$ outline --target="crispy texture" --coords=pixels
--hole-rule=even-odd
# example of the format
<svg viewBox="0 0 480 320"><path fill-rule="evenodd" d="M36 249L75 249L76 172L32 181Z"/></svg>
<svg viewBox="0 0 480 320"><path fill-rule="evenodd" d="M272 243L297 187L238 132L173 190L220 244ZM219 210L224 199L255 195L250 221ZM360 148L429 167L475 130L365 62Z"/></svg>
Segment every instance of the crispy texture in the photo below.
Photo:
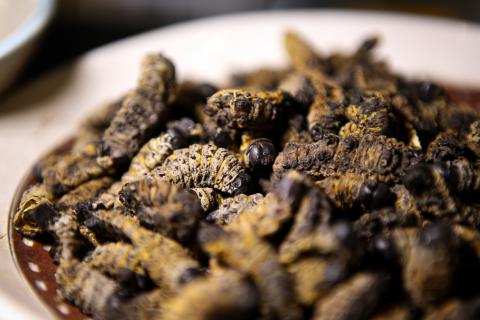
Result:
<svg viewBox="0 0 480 320"><path fill-rule="evenodd" d="M202 187L203 188L212 188L221 192L232 194L244 192L248 187L250 181L250 177L240 162L232 152L224 148L220 148L213 145L192 144L189 148L180 149L173 152L173 154L166 159L162 166L156 168L151 174L157 175L166 181L180 186L184 188Z"/></svg>
<svg viewBox="0 0 480 320"><path fill-rule="evenodd" d="M58 197L86 182L92 179L107 175L112 172L98 165L96 161L96 144L86 144L81 151L68 153L59 157L55 162L48 165L43 168L41 175L43 179L43 183L47 191L48 192Z"/></svg>
<svg viewBox="0 0 480 320"><path fill-rule="evenodd" d="M264 127L273 126L280 118L284 108L284 95L280 92L263 92L253 93L239 89L231 89L229 90L222 90L210 97L205 107L205 113L210 116L220 125L225 125L234 128L246 128L254 130L264 130Z"/></svg>
<svg viewBox="0 0 480 320"><path fill-rule="evenodd" d="M129 93L123 101L122 106L118 111L108 127L105 131L100 142L98 163L103 167L110 167L113 165L122 165L134 156L148 138L156 125L165 120L167 109L167 105L174 99L176 87L175 76L175 70L172 62L165 57L159 54L145 56L143 61L137 88Z"/></svg>
<svg viewBox="0 0 480 320"><path fill-rule="evenodd" d="M228 224L239 215L246 211L252 210L258 205L264 201L264 196L258 193L256 194L248 195L242 194L229 198L223 199L218 209L213 211L208 215L207 219L221 225L224 225Z"/></svg>
<svg viewBox="0 0 480 320"><path fill-rule="evenodd" d="M406 168L416 163L420 160L417 152L394 139L369 134L365 134L359 139L353 136L346 136L341 139L337 136L331 135L311 144L298 143L287 143L277 157L273 166L274 179L279 179L289 170L298 170L315 179L320 179L337 174L354 173L374 178L384 182L396 181Z"/></svg>

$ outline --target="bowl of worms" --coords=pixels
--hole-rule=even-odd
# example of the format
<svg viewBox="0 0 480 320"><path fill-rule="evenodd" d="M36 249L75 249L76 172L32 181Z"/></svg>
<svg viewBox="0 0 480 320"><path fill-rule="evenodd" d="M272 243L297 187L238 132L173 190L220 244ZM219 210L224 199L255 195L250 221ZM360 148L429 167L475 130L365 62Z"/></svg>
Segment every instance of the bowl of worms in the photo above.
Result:
<svg viewBox="0 0 480 320"><path fill-rule="evenodd" d="M30 319L251 319L480 319L480 96L480 27L463 22L404 15L347 11L287 11L224 16L175 25L123 40L99 49L29 85L22 94L9 99L0 123L1 150L9 150L2 173L9 187L0 203L12 201L7 221L9 253L0 247L0 255L5 255L0 291L0 306ZM14 110L9 105L24 106Z"/></svg>

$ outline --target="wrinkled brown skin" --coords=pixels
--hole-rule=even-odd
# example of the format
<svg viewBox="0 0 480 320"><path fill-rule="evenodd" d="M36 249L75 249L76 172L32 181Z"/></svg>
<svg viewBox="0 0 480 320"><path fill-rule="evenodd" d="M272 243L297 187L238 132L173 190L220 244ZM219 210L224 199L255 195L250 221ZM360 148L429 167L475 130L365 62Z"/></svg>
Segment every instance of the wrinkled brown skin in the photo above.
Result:
<svg viewBox="0 0 480 320"><path fill-rule="evenodd" d="M299 259L302 255L311 253L326 256L333 256L347 266L352 266L358 263L363 253L359 240L352 227L347 224L341 223L331 226L321 224L317 226L313 226L304 220L309 217L303 214L303 219L296 219L295 223L286 239L281 245L279 251L279 258L281 262L287 264Z"/></svg>
<svg viewBox="0 0 480 320"><path fill-rule="evenodd" d="M421 165L410 168L403 180L404 184L407 188L415 201L415 207L419 210L422 215L428 214L440 218L452 218L463 212L463 206L455 196L449 183L445 177L445 168L435 164L421 164ZM460 179L455 186L462 187Z"/></svg>
<svg viewBox="0 0 480 320"><path fill-rule="evenodd" d="M464 158L460 158L448 163L449 176L451 180L449 185L453 189L456 194L471 195L477 194L480 190L480 171L477 165L472 163Z"/></svg>
<svg viewBox="0 0 480 320"><path fill-rule="evenodd" d="M285 106L284 95L280 92L261 92L255 93L239 89L228 89L219 91L209 98L205 107L204 112L209 116L213 118L219 126L226 126L232 128L245 128L262 131L269 127L274 126L281 119L281 115Z"/></svg>
<svg viewBox="0 0 480 320"><path fill-rule="evenodd" d="M439 133L435 138L428 146L425 156L425 160L429 162L448 161L456 159L461 157L465 155L466 150L466 146L465 141L460 137L458 133L450 130L443 132Z"/></svg>
<svg viewBox="0 0 480 320"><path fill-rule="evenodd" d="M316 179L317 179L331 175L335 172L329 168L338 146L338 137L332 135L331 139L323 139L314 143L287 143L282 151L278 155L273 166L273 180L279 180L290 170L296 170Z"/></svg>
<svg viewBox="0 0 480 320"><path fill-rule="evenodd" d="M112 120L109 127L105 131L102 137L98 151L98 163L107 168L112 166L125 165L137 152L150 136L155 126L166 120L167 107L174 99L176 87L175 70L171 61L165 57L159 54L153 54L145 57L142 63L138 87L130 92L124 100L120 109Z"/></svg>
<svg viewBox="0 0 480 320"><path fill-rule="evenodd" d="M131 271L137 274L143 275L145 273L141 265L141 261L137 255L135 249L131 244L120 242L113 242L98 246L83 260L84 264L111 276L116 277L125 270Z"/></svg>
<svg viewBox="0 0 480 320"><path fill-rule="evenodd" d="M332 176L316 182L316 185L323 189L328 196L335 204L338 208L345 209L349 209L356 208L362 205L363 199L362 200L364 189L371 185L374 186L376 182L375 180L368 179L362 176L355 174L347 173L338 177Z"/></svg>
<svg viewBox="0 0 480 320"><path fill-rule="evenodd" d="M480 297L477 296L466 300L452 299L435 308L431 308L426 314L424 318L426 320L439 320L437 319L446 320L471 320L480 318Z"/></svg>
<svg viewBox="0 0 480 320"><path fill-rule="evenodd" d="M93 213L99 219L109 224L121 232L130 239L137 252L138 257L154 283L165 290L166 293L177 292L183 284L182 277L184 277L184 273L190 270L199 268L199 263L193 259L188 251L177 242L140 226L137 218L125 216L122 212L116 211L98 211Z"/></svg>
<svg viewBox="0 0 480 320"><path fill-rule="evenodd" d="M108 304L108 300L119 290L119 286L114 280L109 278L101 273L79 261L74 259L63 260L60 264L55 275L56 280L60 287L60 296L76 305L80 310L86 314L95 316L95 319L104 319L103 313Z"/></svg>
<svg viewBox="0 0 480 320"><path fill-rule="evenodd" d="M97 179L91 180L81 185L62 196L60 199L55 199L55 197L47 192L44 184L37 184L26 190L23 195L18 209L14 218L14 225L17 231L27 236L32 236L52 232L52 223L51 219L59 215L64 211L73 208L79 203L83 201L90 201L98 196L102 192L114 181L108 177L104 177Z"/></svg>
<svg viewBox="0 0 480 320"><path fill-rule="evenodd" d="M314 315L311 319L320 320L355 320L368 319L381 304L383 296L386 291L388 284L388 276L381 273L370 273L364 272L362 273L357 273L347 280L334 288L329 295L319 300L316 306Z"/></svg>
<svg viewBox="0 0 480 320"><path fill-rule="evenodd" d="M216 227L209 226L201 229L199 237L202 247L210 256L215 258L220 262L230 267L239 271L250 275L253 279L260 292L261 310L262 317L266 319L301 319L301 313L292 290L292 284L291 279L278 260L274 248L264 241L257 237L254 230L250 227L246 226L242 231L242 235L232 233L228 233Z"/></svg>
<svg viewBox="0 0 480 320"><path fill-rule="evenodd" d="M59 157L55 162L43 168L41 175L46 189L50 193L58 197L88 181L112 173L111 170L107 170L97 164L96 159L96 145L92 144L88 144L80 151L68 153Z"/></svg>
<svg viewBox="0 0 480 320"><path fill-rule="evenodd" d="M15 214L13 223L16 230L22 234L29 237L46 232L47 231L45 227L40 225L34 220L29 217L33 216L37 216L46 211L51 211L53 208L53 203L54 197L46 191L45 186L39 183L28 188L22 195L19 206Z"/></svg>
<svg viewBox="0 0 480 320"><path fill-rule="evenodd" d="M394 133L395 121L388 101L380 94L372 94L363 96L358 104L350 104L346 110L346 116L349 121L340 131L340 135L343 136L352 134L355 135L360 136L367 133L390 136Z"/></svg>
<svg viewBox="0 0 480 320"><path fill-rule="evenodd" d="M168 183L156 176L151 176L147 175L143 179L127 183L122 189L119 196L120 200L132 213L138 217L140 221L154 230L164 235L172 238L183 243L189 240L194 233L201 216L201 211L200 204L197 197L193 194Z"/></svg>
<svg viewBox="0 0 480 320"><path fill-rule="evenodd" d="M254 194L250 195L241 194L230 198L225 198L221 203L217 209L213 211L209 214L207 219L216 223L220 225L226 225L232 222L236 217L240 215L244 212L254 210L256 206L264 202L264 196L259 193Z"/></svg>
<svg viewBox="0 0 480 320"><path fill-rule="evenodd" d="M258 294L256 289L249 281L246 276L232 270L226 271L216 271L203 278L193 281L189 284L176 296L163 302L162 309L162 320L182 320L186 319L199 320L208 320L253 319L257 318L258 308Z"/></svg>
<svg viewBox="0 0 480 320"><path fill-rule="evenodd" d="M287 93L296 103L295 107L295 111L301 111L308 110L314 99L316 92L309 78L301 73L295 72L287 75L282 81L279 85L279 90Z"/></svg>
<svg viewBox="0 0 480 320"><path fill-rule="evenodd" d="M196 195L200 203L200 205L203 211L208 212L209 212L217 207L219 203L222 203L223 199L219 193L212 188L192 188L188 190Z"/></svg>
<svg viewBox="0 0 480 320"><path fill-rule="evenodd" d="M337 134L344 121L345 110L344 99L345 101L344 93L341 87L324 74L325 64L323 60L307 42L295 33L287 32L284 40L287 53L291 63L294 68L309 79L315 93L312 101L310 105L307 118L308 122L308 128L314 141L321 139L326 134Z"/></svg>
<svg viewBox="0 0 480 320"><path fill-rule="evenodd" d="M317 180L337 174L354 173L367 177L377 179L382 182L388 182L398 180L398 174L403 172L406 168L419 161L419 157L415 151L394 139L369 134L365 134L359 139L352 136L339 137L334 135L327 136L323 139L311 144L293 143L287 143L276 159L273 166L273 179L277 180L283 176L287 170L297 170Z"/></svg>
<svg viewBox="0 0 480 320"><path fill-rule="evenodd" d="M178 143L175 136L170 133L164 133L157 137L151 139L146 143L142 147L134 157L130 163L128 170L122 175L121 179L113 184L106 192L102 194L99 200L95 205L108 209L115 207L120 206L119 193L125 184L140 179L146 175L157 166L162 164L167 157L177 148Z"/></svg>
<svg viewBox="0 0 480 320"><path fill-rule="evenodd" d="M72 148L72 152L81 151L87 144L98 144L104 131L109 125L111 121L119 109L121 108L124 97L106 103L98 108L84 119L77 130L73 147Z"/></svg>
<svg viewBox="0 0 480 320"><path fill-rule="evenodd" d="M329 211L322 208L322 202L325 198L322 192L320 196L315 192L322 190L310 191L307 194L307 187L312 185L311 181L297 172L293 171L287 174L274 189L273 192L267 194L263 199L263 201L250 210L246 210L235 219L225 226L226 230L233 231L241 234L246 230L252 229L258 237L271 239L276 237L289 223L297 213L301 204L306 204L307 210L315 211L317 209L323 220L328 219Z"/></svg>
<svg viewBox="0 0 480 320"><path fill-rule="evenodd" d="M250 177L237 157L232 151L212 145L193 144L186 148L175 150L172 155L166 158L162 166L155 168L151 174L159 176L165 181L179 186L183 188L212 188L221 192L232 194L237 194L246 191L250 182Z"/></svg>
<svg viewBox="0 0 480 320"><path fill-rule="evenodd" d="M55 204L56 208L61 211L67 208L73 208L81 202L90 201L94 200L111 186L114 180L109 177L101 177L103 178L94 179L82 184L61 197Z"/></svg>

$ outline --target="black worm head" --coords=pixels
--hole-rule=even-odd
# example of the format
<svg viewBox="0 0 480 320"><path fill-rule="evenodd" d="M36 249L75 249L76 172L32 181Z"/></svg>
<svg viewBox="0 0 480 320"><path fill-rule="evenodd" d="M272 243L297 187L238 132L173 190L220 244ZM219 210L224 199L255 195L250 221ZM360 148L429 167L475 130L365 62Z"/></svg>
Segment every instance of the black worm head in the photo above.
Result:
<svg viewBox="0 0 480 320"><path fill-rule="evenodd" d="M245 172L241 172L235 179L232 183L233 193L233 195L237 195L239 194L246 193L250 185L250 180L251 182L250 176Z"/></svg>
<svg viewBox="0 0 480 320"><path fill-rule="evenodd" d="M417 196L421 195L425 192L427 192L430 188L435 187L435 183L433 174L429 165L425 164L416 165L408 170L407 171L402 179L402 181L405 186L413 195Z"/></svg>
<svg viewBox="0 0 480 320"><path fill-rule="evenodd" d="M430 102L435 99L439 97L443 94L443 90L441 87L434 83L429 81L422 81L417 84L417 94L419 99L425 102Z"/></svg>
<svg viewBox="0 0 480 320"><path fill-rule="evenodd" d="M395 195L385 183L374 181L366 181L362 186L360 190L359 201L361 205L365 207L365 209L379 209L387 206L392 204L395 199Z"/></svg>
<svg viewBox="0 0 480 320"><path fill-rule="evenodd" d="M275 159L276 153L275 148L271 140L264 138L260 138L262 139L257 139L252 142L248 147L246 151L247 165L252 168L259 168L268 167L272 165Z"/></svg>
<svg viewBox="0 0 480 320"><path fill-rule="evenodd" d="M188 140L187 138L182 131L176 128L171 128L167 130L167 132L170 143L174 149L178 149L184 147L188 145Z"/></svg>
<svg viewBox="0 0 480 320"><path fill-rule="evenodd" d="M218 130L214 133L213 138L213 140L214 144L220 147L226 148L230 148L231 147L233 143L233 139L232 138L228 132L224 130Z"/></svg>

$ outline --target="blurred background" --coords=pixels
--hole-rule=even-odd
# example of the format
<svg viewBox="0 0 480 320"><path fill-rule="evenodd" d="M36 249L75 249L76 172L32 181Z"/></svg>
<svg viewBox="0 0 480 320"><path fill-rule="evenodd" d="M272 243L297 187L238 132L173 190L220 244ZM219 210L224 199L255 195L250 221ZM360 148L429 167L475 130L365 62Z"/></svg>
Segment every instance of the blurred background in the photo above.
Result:
<svg viewBox="0 0 480 320"><path fill-rule="evenodd" d="M169 0L59 0L52 22L50 23L36 52L25 68L23 74L17 82L17 86L33 77L65 62L91 49L116 40L145 31L174 23L218 14L231 13L255 10L267 10L299 8L328 8L351 9L378 10L414 13L475 21L480 23L480 1L472 0L405 0L401 1L375 0L354 1L322 0ZM9 0L13 1L26 1L24 0Z"/></svg>

